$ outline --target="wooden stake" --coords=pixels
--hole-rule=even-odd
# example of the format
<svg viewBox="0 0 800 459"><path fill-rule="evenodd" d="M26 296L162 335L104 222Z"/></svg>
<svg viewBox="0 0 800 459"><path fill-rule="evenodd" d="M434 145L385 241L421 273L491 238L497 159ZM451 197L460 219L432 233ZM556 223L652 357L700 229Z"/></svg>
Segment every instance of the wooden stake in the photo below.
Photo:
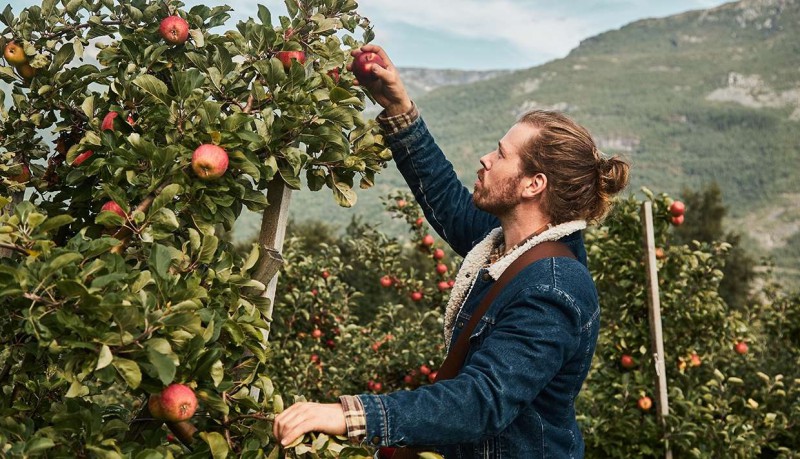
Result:
<svg viewBox="0 0 800 459"><path fill-rule="evenodd" d="M656 407L659 420L662 426L665 424L665 417L669 414L667 382L664 356L663 335L661 317L655 242L653 221L652 202L644 201L641 212L644 232L644 243L648 293L648 305L651 342L651 346L655 362L655 370L657 378L656 396L657 402ZM671 459L672 455L671 449L667 447L665 457Z"/></svg>

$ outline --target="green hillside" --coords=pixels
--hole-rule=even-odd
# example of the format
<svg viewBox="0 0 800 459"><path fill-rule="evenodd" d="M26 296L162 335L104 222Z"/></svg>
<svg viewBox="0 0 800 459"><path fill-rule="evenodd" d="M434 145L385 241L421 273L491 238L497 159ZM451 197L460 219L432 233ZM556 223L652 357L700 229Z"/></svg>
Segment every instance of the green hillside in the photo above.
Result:
<svg viewBox="0 0 800 459"><path fill-rule="evenodd" d="M796 0L745 0L709 10L692 12L661 19L646 19L586 40L566 58L476 83L442 87L416 99L425 118L443 149L448 153L465 183L472 183L480 155L488 152L521 112L533 108L554 108L566 112L591 129L605 153L623 155L633 161L632 191L643 185L677 194L684 187L696 188L715 179L720 185L734 225L747 221L746 231L769 252L782 254L790 238L798 239L798 184L800 173L800 1ZM381 195L404 184L392 169L377 179L377 188L360 194L360 203L354 211L334 212L330 196L295 193L295 218L322 218L329 221L346 221L354 214L373 215ZM778 261L791 268L796 261ZM765 242L764 234L776 235Z"/></svg>

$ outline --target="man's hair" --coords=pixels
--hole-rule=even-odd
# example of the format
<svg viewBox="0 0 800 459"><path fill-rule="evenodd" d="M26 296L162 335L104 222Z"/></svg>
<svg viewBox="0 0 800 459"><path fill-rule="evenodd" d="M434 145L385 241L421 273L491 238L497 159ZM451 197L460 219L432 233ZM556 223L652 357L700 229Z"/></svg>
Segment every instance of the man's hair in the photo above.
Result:
<svg viewBox="0 0 800 459"><path fill-rule="evenodd" d="M535 127L538 131L528 140L521 153L524 175L543 173L547 178L547 188L543 198L543 209L554 224L581 219L594 223L601 222L610 209L612 197L624 189L628 182L629 164L617 156L605 157L597 148L593 139L587 130L562 113L551 111L535 110L523 114L517 122Z"/></svg>

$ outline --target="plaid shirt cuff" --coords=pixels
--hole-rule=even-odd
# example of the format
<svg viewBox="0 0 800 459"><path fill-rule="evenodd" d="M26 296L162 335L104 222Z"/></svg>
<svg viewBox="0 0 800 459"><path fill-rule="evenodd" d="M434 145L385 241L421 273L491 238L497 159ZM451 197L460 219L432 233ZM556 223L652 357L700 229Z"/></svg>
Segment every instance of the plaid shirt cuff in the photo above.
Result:
<svg viewBox="0 0 800 459"><path fill-rule="evenodd" d="M393 116L387 116L385 110L378 115L377 120L387 135L399 132L408 127L412 124L419 118L420 114L416 105L412 100L412 108L405 113Z"/></svg>
<svg viewBox="0 0 800 459"><path fill-rule="evenodd" d="M366 417L364 408L360 399L355 396L344 395L339 397L340 402L344 411L347 430L347 435L351 442L357 443L361 443L364 439L366 435Z"/></svg>

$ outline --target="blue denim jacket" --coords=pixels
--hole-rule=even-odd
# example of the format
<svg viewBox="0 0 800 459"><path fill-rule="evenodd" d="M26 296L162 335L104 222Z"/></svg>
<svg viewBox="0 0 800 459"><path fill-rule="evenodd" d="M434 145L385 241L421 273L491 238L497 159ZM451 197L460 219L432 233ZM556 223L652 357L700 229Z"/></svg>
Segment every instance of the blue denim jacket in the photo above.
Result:
<svg viewBox="0 0 800 459"><path fill-rule="evenodd" d="M429 445L448 458L581 458L584 453L584 444L575 416L574 403L589 369L599 331L599 307L596 289L586 266L586 255L581 232L561 238L578 258L551 258L538 261L525 268L497 297L470 337L470 351L460 374L455 378L413 390L379 395L359 395L366 415L366 441L379 446ZM397 165L423 209L430 225L463 257L493 229L499 226L498 219L474 207L469 190L463 185L419 117L411 126L387 137ZM482 267L458 315L453 333L452 343L494 281Z"/></svg>

